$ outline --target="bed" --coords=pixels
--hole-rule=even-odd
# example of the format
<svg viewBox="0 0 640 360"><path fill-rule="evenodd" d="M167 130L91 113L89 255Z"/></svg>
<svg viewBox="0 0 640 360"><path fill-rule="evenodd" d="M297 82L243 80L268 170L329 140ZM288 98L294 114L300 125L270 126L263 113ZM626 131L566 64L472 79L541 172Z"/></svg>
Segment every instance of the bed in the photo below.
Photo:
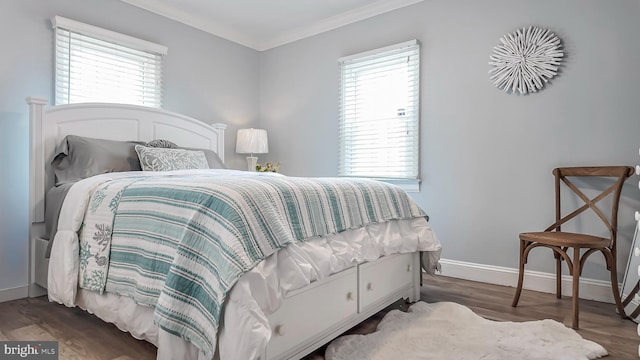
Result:
<svg viewBox="0 0 640 360"><path fill-rule="evenodd" d="M421 266L430 272L435 268L441 247L423 212L398 188L367 180L335 179L308 179L221 169L162 171L116 171L84 177L72 183L60 208L55 228L48 237L45 225L47 193L60 181L50 163L68 136L123 142L132 141L144 145L153 140L166 140L192 150L213 151L223 163L225 124L207 124L189 117L157 109L121 104L84 104L48 106L45 99L30 97L30 197L31 297L48 292L49 300L71 307L79 307L158 347L158 359L299 359L398 299L419 300ZM395 212L362 210L357 214L345 215L349 210L331 213L327 204L336 207L365 202L347 197L355 187L366 196L379 196L380 204L402 203L407 214L381 218ZM292 196L314 204L324 202L327 207L307 206L323 221L308 221L289 208ZM199 227L205 220L173 224L168 215L189 211L215 219L204 232ZM154 250L153 269L169 269L151 273L145 265L149 252L140 255L139 234L143 232ZM198 202L206 195L206 206L187 206L187 201L175 194L192 193L199 189ZM96 235L102 221L114 225L108 241ZM224 251L213 252L207 243L224 244L232 239ZM158 210L158 195L170 193L171 202L162 202L163 211ZM250 188L251 194L224 202L233 193L245 193ZM158 223L139 221L147 216L164 219ZM103 245L102 253L90 253L85 249ZM369 213L370 222L350 222ZM191 229L178 236L171 229ZM101 277L91 277L98 269L104 269ZM241 245L236 245L234 238L246 238ZM219 254L234 253L219 259ZM145 155L138 152L142 164Z"/></svg>

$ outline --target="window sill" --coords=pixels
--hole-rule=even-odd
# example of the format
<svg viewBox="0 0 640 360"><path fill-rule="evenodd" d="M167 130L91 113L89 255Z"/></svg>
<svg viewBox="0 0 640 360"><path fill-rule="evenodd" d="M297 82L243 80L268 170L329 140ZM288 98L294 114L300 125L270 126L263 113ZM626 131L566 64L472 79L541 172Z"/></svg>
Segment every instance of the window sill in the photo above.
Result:
<svg viewBox="0 0 640 360"><path fill-rule="evenodd" d="M420 185L421 179L392 179L378 178L374 180L376 180L396 185L400 187L404 190L409 193L416 193L420 191Z"/></svg>

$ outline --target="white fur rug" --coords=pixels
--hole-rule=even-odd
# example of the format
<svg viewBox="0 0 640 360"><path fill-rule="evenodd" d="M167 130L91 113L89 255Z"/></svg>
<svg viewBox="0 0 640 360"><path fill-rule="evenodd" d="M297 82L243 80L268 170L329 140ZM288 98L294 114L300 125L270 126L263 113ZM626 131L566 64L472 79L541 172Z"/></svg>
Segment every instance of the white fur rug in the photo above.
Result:
<svg viewBox="0 0 640 360"><path fill-rule="evenodd" d="M480 359L493 360L503 359L508 360L596 359L607 355L607 351L600 345L584 339L575 331L554 320L545 320L525 322L499 322L484 319L465 306L450 302L433 303L417 302L410 307L407 313L395 309L388 313L378 325L376 332L365 335L347 335L334 340L327 349L324 357L328 360L392 360L399 359L476 360Z"/></svg>

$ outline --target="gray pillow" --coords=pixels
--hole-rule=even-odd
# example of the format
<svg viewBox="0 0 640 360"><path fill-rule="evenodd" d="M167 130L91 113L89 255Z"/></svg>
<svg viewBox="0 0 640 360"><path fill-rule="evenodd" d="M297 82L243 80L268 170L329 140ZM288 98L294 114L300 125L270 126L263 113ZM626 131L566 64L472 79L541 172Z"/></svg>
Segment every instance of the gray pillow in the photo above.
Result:
<svg viewBox="0 0 640 360"><path fill-rule="evenodd" d="M138 154L143 171L166 171L192 169L208 169L209 165L203 151L194 151L182 149L158 148L147 147L140 145L136 145L135 150Z"/></svg>
<svg viewBox="0 0 640 360"><path fill-rule="evenodd" d="M111 172L140 171L141 169L137 154L135 150L135 145L144 143L133 141L118 141L90 138L73 135L67 135L58 146L55 151L51 166L56 178L56 184L71 183L95 175Z"/></svg>
<svg viewBox="0 0 640 360"><path fill-rule="evenodd" d="M164 139L153 139L155 140L150 141L145 144L146 147L165 148L174 148L172 149L178 148L178 145L168 140Z"/></svg>
<svg viewBox="0 0 640 360"><path fill-rule="evenodd" d="M226 169L226 167L223 162L218 155L214 151L209 149L189 148L179 147L182 149L194 151L201 151L203 152L205 156L210 169Z"/></svg>

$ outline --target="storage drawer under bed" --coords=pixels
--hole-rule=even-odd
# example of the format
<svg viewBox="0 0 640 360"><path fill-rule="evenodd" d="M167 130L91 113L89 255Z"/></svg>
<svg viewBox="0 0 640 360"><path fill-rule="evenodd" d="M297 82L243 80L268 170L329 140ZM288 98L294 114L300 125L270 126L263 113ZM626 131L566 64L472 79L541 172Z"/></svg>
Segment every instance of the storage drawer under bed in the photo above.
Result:
<svg viewBox="0 0 640 360"><path fill-rule="evenodd" d="M341 322L357 313L357 268L354 267L333 275L326 279L308 287L291 293L285 299L281 307L268 317L272 332L272 337L267 346L267 359L278 359L286 357L291 350L301 348L311 339L318 336L318 329L330 330L339 327Z"/></svg>
<svg viewBox="0 0 640 360"><path fill-rule="evenodd" d="M281 307L268 317L269 323L272 330L272 336L266 350L266 359L280 359L299 358L332 339L386 306L403 297L409 297L418 285L418 281L415 275L418 254L413 253L386 256L371 262L361 264L333 275L302 289L294 291L287 295Z"/></svg>
<svg viewBox="0 0 640 360"><path fill-rule="evenodd" d="M374 306L390 298L399 298L407 295L406 289L411 285L414 274L413 253L392 255L381 258L373 262L364 263L359 266L359 293L358 300L359 306L358 311L363 313L369 306Z"/></svg>

